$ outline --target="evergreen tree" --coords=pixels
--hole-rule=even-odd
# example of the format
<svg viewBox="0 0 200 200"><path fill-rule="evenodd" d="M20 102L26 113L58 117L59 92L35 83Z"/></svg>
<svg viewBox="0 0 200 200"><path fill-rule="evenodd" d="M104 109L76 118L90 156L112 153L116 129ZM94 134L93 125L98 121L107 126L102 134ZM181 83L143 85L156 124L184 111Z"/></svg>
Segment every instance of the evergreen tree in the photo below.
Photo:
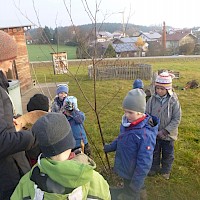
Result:
<svg viewBox="0 0 200 200"><path fill-rule="evenodd" d="M50 43L50 42L52 38L52 36L50 30L46 25L45 28L44 27L42 35L43 43L46 44Z"/></svg>
<svg viewBox="0 0 200 200"><path fill-rule="evenodd" d="M116 57L116 53L112 45L110 44L109 44L107 49L106 50L105 55L104 53L104 57L109 58L111 58Z"/></svg>

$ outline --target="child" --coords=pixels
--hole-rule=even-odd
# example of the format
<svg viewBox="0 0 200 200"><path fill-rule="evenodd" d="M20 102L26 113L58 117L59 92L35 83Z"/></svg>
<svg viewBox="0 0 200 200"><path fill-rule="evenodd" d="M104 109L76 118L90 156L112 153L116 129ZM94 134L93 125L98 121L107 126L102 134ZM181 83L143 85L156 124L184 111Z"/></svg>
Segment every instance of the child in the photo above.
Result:
<svg viewBox="0 0 200 200"><path fill-rule="evenodd" d="M72 99L65 98L62 109L63 114L66 116L71 126L74 137L76 141L76 144L74 150L78 149L82 147L83 144L84 146L84 153L89 156L91 154L89 145L85 130L83 125L85 118L85 117L84 113L79 110L75 106L74 102L72 102ZM77 104L77 100L76 98L76 102Z"/></svg>
<svg viewBox="0 0 200 200"><path fill-rule="evenodd" d="M157 138L156 146L154 151L154 155L153 162L149 175L154 175L160 172L165 179L169 179L173 161L174 161L174 141L177 140L178 132L178 127L180 123L181 117L181 107L177 95L172 90L172 80L173 74L169 74L168 72L164 72L157 76L155 83L155 94L148 100L147 105L146 112L152 115L157 116L160 120L159 130Z"/></svg>
<svg viewBox="0 0 200 200"><path fill-rule="evenodd" d="M113 197L113 199L121 198L124 199L132 199L136 200L140 199L140 192L143 188L145 179L151 167L153 157L153 153L154 147L156 143L156 139L158 127L158 118L150 116L144 113L146 106L145 94L143 90L139 89L131 89L128 93L124 100L122 105L125 113L122 117L122 122L120 128L120 134L111 144L107 144L103 147L105 152L109 152L116 151L115 158L114 170L118 175L124 179L124 188L122 193L117 197Z"/></svg>
<svg viewBox="0 0 200 200"><path fill-rule="evenodd" d="M49 110L49 101L48 97L42 94L36 94L32 97L31 97L27 105L27 111L30 112L36 110L42 110L48 112Z"/></svg>
<svg viewBox="0 0 200 200"><path fill-rule="evenodd" d="M133 83L133 89L139 88L140 89L144 89L144 85L142 80L140 79L136 79Z"/></svg>
<svg viewBox="0 0 200 200"><path fill-rule="evenodd" d="M92 199L100 199L109 200L111 199L108 184L100 174L94 170L95 166L94 161L84 154L81 153L76 155L71 151L75 146L75 142L71 128L65 116L60 113L53 113L51 112L39 118L33 126L32 130L39 142L42 153L38 158L38 164L33 167L31 171L22 177L11 198L11 200L24 199L34 199L38 200L53 199L57 200L58 199L77 199L81 200Z"/></svg>
<svg viewBox="0 0 200 200"><path fill-rule="evenodd" d="M69 89L67 85L59 85L56 91L57 96L55 98L52 104L51 108L51 112L60 112L61 108L63 105L64 100L68 95Z"/></svg>
<svg viewBox="0 0 200 200"><path fill-rule="evenodd" d="M148 89L146 89L144 90L144 87L143 81L140 79L136 79L133 83L133 89L134 89L138 88L143 90L145 91L146 97L146 103L148 100L151 96L150 90Z"/></svg>
<svg viewBox="0 0 200 200"><path fill-rule="evenodd" d="M31 97L27 105L27 111L29 112L37 110L40 110L48 112L49 110L49 98L46 96L42 94L38 93ZM26 155L28 159L31 166L31 167L37 163L37 159L38 155L42 152L40 151L38 144L35 148L28 151L26 151Z"/></svg>

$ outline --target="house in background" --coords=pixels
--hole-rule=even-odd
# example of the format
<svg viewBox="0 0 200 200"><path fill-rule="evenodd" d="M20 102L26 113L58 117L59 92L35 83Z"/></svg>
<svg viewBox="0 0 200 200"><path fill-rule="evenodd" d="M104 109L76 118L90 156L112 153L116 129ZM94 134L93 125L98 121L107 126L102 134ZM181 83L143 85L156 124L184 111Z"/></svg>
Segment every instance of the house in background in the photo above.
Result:
<svg viewBox="0 0 200 200"><path fill-rule="evenodd" d="M122 38L118 38L113 40L113 44L117 44L128 43L133 43L137 42L137 38L135 37L126 37Z"/></svg>
<svg viewBox="0 0 200 200"><path fill-rule="evenodd" d="M166 34L166 48L169 49L170 49L175 52L178 51L175 49L177 49L181 46L188 43L191 43L195 45L197 42L197 37L192 34L190 30L180 30L175 32L174 32L170 34Z"/></svg>
<svg viewBox="0 0 200 200"><path fill-rule="evenodd" d="M97 35L97 42L104 42L109 41L113 39L113 35L109 32L103 31L102 32L98 32Z"/></svg>
<svg viewBox="0 0 200 200"><path fill-rule="evenodd" d="M123 32L120 31L116 31L112 33L113 37L113 39L122 38L123 36Z"/></svg>
<svg viewBox="0 0 200 200"><path fill-rule="evenodd" d="M134 43L121 43L117 44L112 44L113 47L116 53L117 57L134 57L138 56L139 49L138 48Z"/></svg>
<svg viewBox="0 0 200 200"><path fill-rule="evenodd" d="M26 41L26 45L27 43L28 45L33 43L33 40L31 35L29 34L31 33L27 31L25 34Z"/></svg>
<svg viewBox="0 0 200 200"><path fill-rule="evenodd" d="M122 49L134 51L130 53L125 52L123 53L123 57L127 57L124 55L128 55L126 56L128 57L145 56L148 49L148 43L144 41L143 40L140 36L136 36L138 37L127 37L116 39L113 42L113 46L115 50L117 48L117 50ZM139 46L137 45L139 40L142 40L143 45L141 46ZM118 47L117 47L117 43L120 46ZM122 55L122 52L121 53Z"/></svg>
<svg viewBox="0 0 200 200"><path fill-rule="evenodd" d="M143 40L143 41L147 42L152 41L156 41L160 39L161 38L161 34L157 32L149 31L151 32L140 32L140 35L139 35Z"/></svg>

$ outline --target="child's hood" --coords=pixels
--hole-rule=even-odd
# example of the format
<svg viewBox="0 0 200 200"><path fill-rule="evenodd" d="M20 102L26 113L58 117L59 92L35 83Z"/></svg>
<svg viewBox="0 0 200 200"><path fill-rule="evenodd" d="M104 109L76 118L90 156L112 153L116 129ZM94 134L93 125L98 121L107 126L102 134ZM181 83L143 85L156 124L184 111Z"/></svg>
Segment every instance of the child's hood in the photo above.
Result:
<svg viewBox="0 0 200 200"><path fill-rule="evenodd" d="M50 159L44 158L40 160L40 165L38 164L39 167L41 172L48 175L52 180L67 188L76 188L83 185L87 183L92 179L93 175L93 170L96 166L96 165L93 160L92 160L87 156L84 154L79 154L72 159L73 160L59 161L55 161Z"/></svg>
<svg viewBox="0 0 200 200"><path fill-rule="evenodd" d="M159 119L157 117L148 115L147 113L145 119L133 127L133 129L135 128L139 129L137 128L143 128L145 126L154 127L158 125L159 123ZM124 116L126 115L123 115L122 120L122 126L127 127L131 126L131 125L130 121L129 123L126 117Z"/></svg>

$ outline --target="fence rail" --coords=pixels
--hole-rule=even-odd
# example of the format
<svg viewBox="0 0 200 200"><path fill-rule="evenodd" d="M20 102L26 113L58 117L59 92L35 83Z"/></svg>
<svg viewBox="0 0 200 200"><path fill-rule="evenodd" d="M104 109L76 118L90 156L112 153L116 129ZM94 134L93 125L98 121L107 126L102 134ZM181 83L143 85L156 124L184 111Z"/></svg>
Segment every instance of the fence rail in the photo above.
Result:
<svg viewBox="0 0 200 200"><path fill-rule="evenodd" d="M94 68L95 70L96 77L98 80L113 79L123 79L127 80L131 79L135 79L139 78L145 80L150 80L152 76L152 69L151 65L147 64L134 64L136 65L116 66L109 66L111 65L105 66L95 66L95 68L91 65L88 66L88 75L90 79L92 79L94 75Z"/></svg>

